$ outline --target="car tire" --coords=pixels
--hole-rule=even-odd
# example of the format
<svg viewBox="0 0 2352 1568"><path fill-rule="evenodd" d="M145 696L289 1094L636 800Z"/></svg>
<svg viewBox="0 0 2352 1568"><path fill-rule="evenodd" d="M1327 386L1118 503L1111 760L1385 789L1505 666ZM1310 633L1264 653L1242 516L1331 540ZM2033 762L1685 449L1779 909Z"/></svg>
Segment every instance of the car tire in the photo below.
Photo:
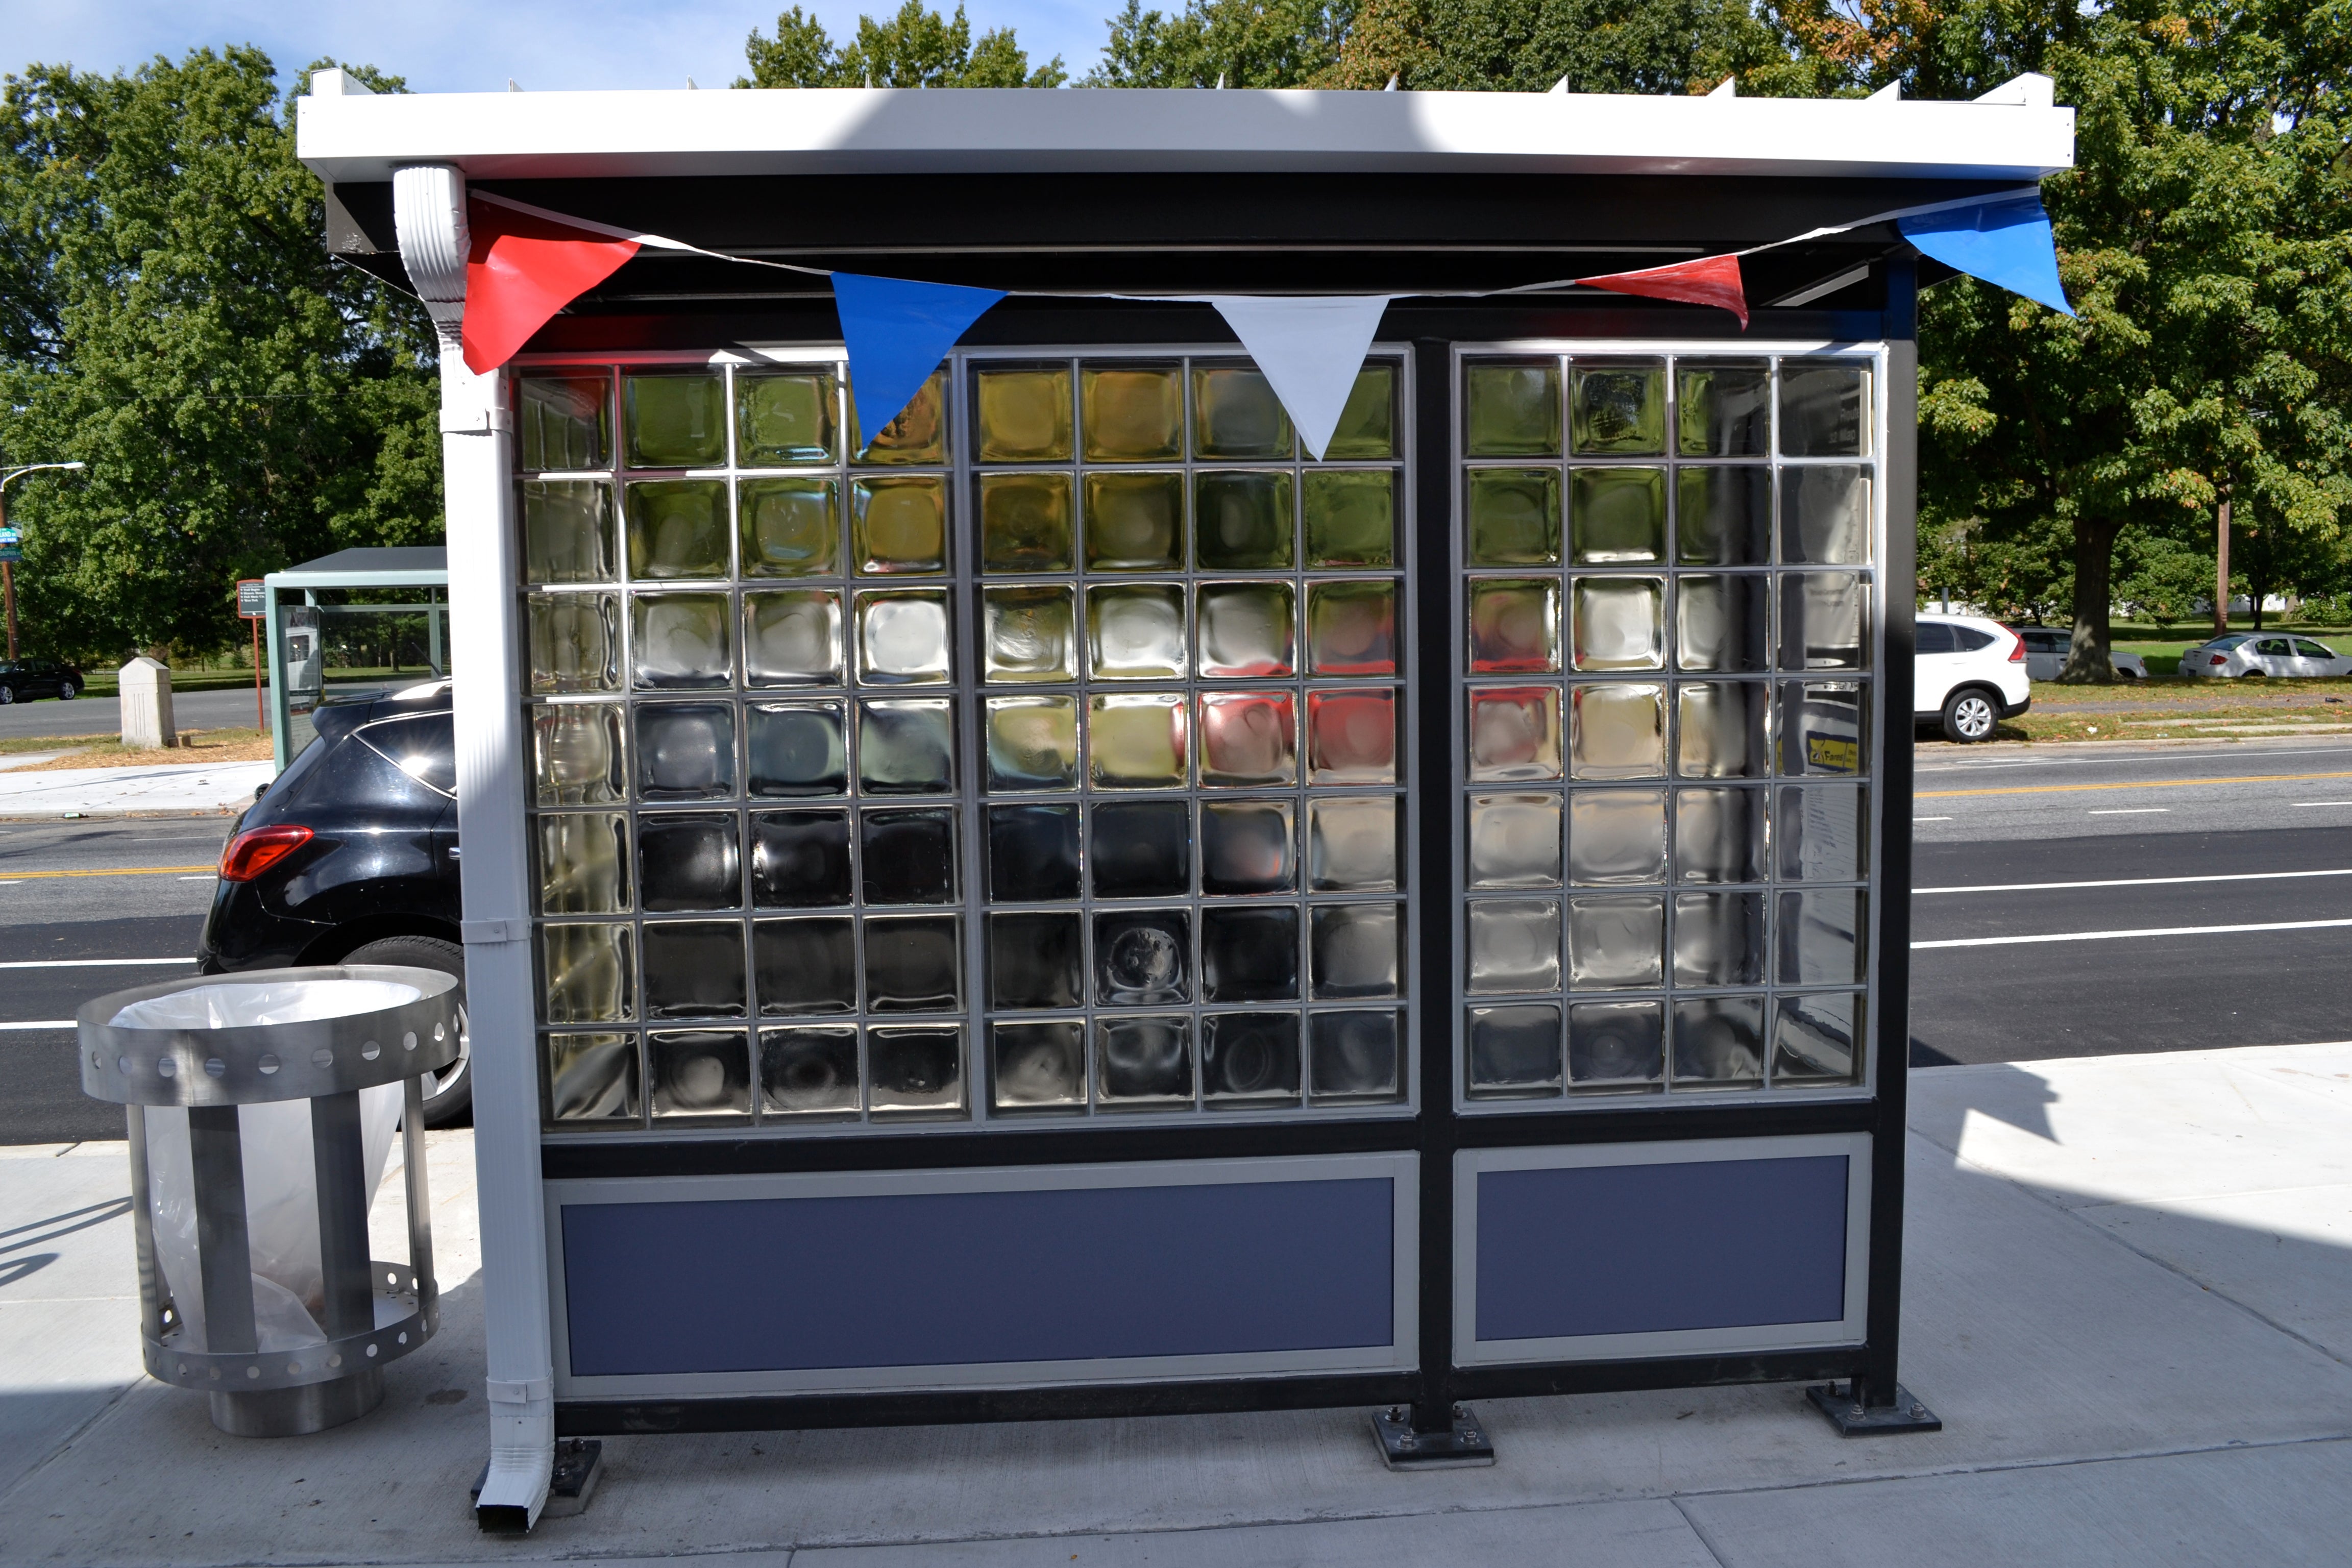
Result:
<svg viewBox="0 0 2352 1568"><path fill-rule="evenodd" d="M1981 688L1964 687L1949 694L1942 707L1940 722L1948 741L1961 744L1980 742L1991 738L2000 716L2000 706L1994 698Z"/></svg>
<svg viewBox="0 0 2352 1568"><path fill-rule="evenodd" d="M79 696L79 689L71 680L61 682L59 692L59 700L73 700Z"/></svg>
<svg viewBox="0 0 2352 1568"><path fill-rule="evenodd" d="M2251 668L2242 672L2238 678L2242 679L2266 679L2269 672L2259 668Z"/></svg>
<svg viewBox="0 0 2352 1568"><path fill-rule="evenodd" d="M2126 681L2137 680L2139 677L2137 672L2126 668L2118 668L2114 670L2115 678L2118 680Z"/></svg>
<svg viewBox="0 0 2352 1568"><path fill-rule="evenodd" d="M6 705L14 703L16 700L16 693L14 687L0 683L0 705Z"/></svg>
<svg viewBox="0 0 2352 1568"><path fill-rule="evenodd" d="M370 942L343 956L342 963L394 965L427 969L453 975L460 982L455 999L458 1021L459 1058L450 1068L428 1076L423 1121L428 1129L452 1126L469 1115L471 1096L470 1033L464 990L465 971L462 948L453 942L424 936L398 936Z"/></svg>

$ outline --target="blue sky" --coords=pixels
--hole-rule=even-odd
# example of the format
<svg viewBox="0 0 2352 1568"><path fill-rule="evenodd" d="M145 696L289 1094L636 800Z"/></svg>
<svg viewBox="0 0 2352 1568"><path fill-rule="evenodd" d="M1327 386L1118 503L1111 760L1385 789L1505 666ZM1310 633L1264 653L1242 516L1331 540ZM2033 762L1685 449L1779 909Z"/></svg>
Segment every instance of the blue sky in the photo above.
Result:
<svg viewBox="0 0 2352 1568"><path fill-rule="evenodd" d="M606 0L0 0L0 72L12 73L35 60L108 72L199 47L248 42L265 49L284 73L329 56L404 75L415 91L501 90L510 77L526 89L680 87L689 76L705 88L724 87L744 68L742 42L754 25L769 30L781 5L771 0L674 0L656 5ZM1124 0L966 0L974 31L1012 25L1034 63L1059 52L1074 76L1083 75L1098 55L1108 16ZM897 0L818 0L812 7L837 40L853 32L860 11L893 11Z"/></svg>

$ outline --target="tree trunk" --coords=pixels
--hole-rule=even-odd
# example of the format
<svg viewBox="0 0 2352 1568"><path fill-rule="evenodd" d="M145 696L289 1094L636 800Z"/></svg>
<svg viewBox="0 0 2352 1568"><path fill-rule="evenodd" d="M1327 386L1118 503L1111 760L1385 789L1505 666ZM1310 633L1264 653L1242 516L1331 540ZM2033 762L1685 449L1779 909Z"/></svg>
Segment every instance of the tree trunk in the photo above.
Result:
<svg viewBox="0 0 2352 1568"><path fill-rule="evenodd" d="M2066 658L2058 679L2061 682L2106 684L2113 682L2109 626L2112 552L2118 527L2116 522L2086 519L2078 521L2074 531L2073 633Z"/></svg>

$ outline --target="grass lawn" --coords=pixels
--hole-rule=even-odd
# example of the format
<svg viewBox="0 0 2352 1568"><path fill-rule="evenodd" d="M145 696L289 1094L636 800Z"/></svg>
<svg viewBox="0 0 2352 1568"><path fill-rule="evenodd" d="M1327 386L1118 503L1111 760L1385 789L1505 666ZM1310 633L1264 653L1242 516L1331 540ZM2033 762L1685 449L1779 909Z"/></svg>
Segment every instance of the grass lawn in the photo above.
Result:
<svg viewBox="0 0 2352 1568"><path fill-rule="evenodd" d="M167 749L127 748L115 734L76 736L15 736L0 738L0 755L65 752L68 754L10 772L271 760L273 752L268 732L245 728L182 731L178 746Z"/></svg>
<svg viewBox="0 0 2352 1568"><path fill-rule="evenodd" d="M2122 681L2105 687L2034 683L2032 710L1998 726L1996 738L2041 742L2075 742L2125 739L2221 739L2274 734L2352 732L2352 679L2242 679L2224 682L2160 676L2144 682Z"/></svg>

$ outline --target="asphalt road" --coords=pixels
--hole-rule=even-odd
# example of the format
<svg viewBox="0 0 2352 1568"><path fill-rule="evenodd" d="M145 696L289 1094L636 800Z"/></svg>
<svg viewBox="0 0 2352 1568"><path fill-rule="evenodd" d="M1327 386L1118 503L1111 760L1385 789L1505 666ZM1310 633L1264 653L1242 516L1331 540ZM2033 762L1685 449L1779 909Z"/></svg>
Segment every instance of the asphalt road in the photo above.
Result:
<svg viewBox="0 0 2352 1568"><path fill-rule="evenodd" d="M52 700L22 701L0 707L0 738L120 734L121 722L119 698L85 696L69 702ZM174 693L173 722L180 731L255 727L256 716L254 692L249 689Z"/></svg>

